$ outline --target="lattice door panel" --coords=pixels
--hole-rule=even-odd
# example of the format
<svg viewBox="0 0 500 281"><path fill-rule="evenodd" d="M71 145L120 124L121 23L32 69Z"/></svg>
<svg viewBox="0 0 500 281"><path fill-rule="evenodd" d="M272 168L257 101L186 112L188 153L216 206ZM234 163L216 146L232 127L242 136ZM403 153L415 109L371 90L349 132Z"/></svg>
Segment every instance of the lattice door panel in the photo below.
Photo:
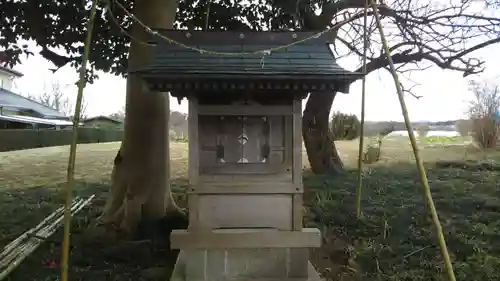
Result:
<svg viewBox="0 0 500 281"><path fill-rule="evenodd" d="M266 163L269 153L269 123L267 117L253 117L231 116L224 116L219 119L218 124L218 129L217 142L218 142L217 153L218 163L238 163L242 164L249 163Z"/></svg>

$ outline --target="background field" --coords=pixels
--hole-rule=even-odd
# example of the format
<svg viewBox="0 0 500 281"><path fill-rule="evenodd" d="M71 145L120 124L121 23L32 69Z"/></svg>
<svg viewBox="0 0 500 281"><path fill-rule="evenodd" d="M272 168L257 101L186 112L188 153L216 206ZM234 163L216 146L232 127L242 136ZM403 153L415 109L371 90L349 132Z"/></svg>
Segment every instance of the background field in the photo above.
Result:
<svg viewBox="0 0 500 281"><path fill-rule="evenodd" d="M355 170L358 145L357 141L341 141L337 143L341 156L350 170L342 176L313 176L307 170L307 162L304 156L307 215L307 225L320 228L324 236L323 248L313 251L312 259L324 276L331 280L445 280L441 261L422 195L410 147L406 138L394 138L383 141L381 161L365 167L365 178L363 190L363 219L358 221L354 215L354 193L357 180ZM481 151L460 141L433 141L420 143L433 194L440 216L459 280L500 280L500 191L498 184L500 167L496 161L499 154L495 151ZM0 181L2 186L0 198L0 245L4 244L27 229L32 227L61 203L56 191L65 178L69 147L65 146L0 153ZM78 145L76 176L79 182L76 193L86 195L93 193L99 196L93 205L74 220L75 236L99 214L106 196L113 159L120 143ZM97 249L80 249L77 242L72 254L71 280L146 280L145 270L165 263L160 259L142 259L136 254L132 261L111 259ZM46 266L47 262L59 260L59 246L55 241L46 244L15 271L10 280L55 280L59 269ZM172 173L176 195L182 205L187 163L187 143L171 143Z"/></svg>
<svg viewBox="0 0 500 281"><path fill-rule="evenodd" d="M51 185L65 181L67 164L69 153L69 146L55 146L53 147L31 149L8 152L0 152L0 182L3 187L14 188L44 185ZM77 180L89 183L109 183L114 158L121 142L110 142L106 143L82 144L78 145L75 176ZM458 146L447 143L448 147L443 148L442 144L428 143L422 146L422 154L424 161L431 163L438 161L449 160L484 159L482 158L494 159L496 154L485 154L470 146ZM381 161L376 166L393 164L399 162L410 162L414 160L411 148L408 141L403 137L385 139L382 146ZM188 151L187 143L173 142L171 146L171 170L173 178L187 177L186 171ZM358 140L354 141L338 141L337 145L340 155L347 167L355 168L357 164L358 150ZM304 168L308 168L307 156L304 152ZM364 144L369 144L373 139L367 138Z"/></svg>

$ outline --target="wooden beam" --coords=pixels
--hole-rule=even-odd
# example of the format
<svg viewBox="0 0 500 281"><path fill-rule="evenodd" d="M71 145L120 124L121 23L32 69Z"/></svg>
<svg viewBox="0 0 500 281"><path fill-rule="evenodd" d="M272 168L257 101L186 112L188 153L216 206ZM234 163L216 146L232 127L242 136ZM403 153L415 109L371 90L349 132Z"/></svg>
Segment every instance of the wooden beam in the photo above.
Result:
<svg viewBox="0 0 500 281"><path fill-rule="evenodd" d="M204 183L197 186L197 188L193 190L189 189L187 194L297 194L302 195L302 190L297 191L291 183L283 182L267 182L269 183L261 182L263 183L255 182L236 182L216 182L208 184Z"/></svg>
<svg viewBox="0 0 500 281"><path fill-rule="evenodd" d="M199 107L199 115L208 115L225 116L229 115L240 116L268 116L277 115L281 116L286 115L293 115L292 106L266 106L244 105L204 105Z"/></svg>
<svg viewBox="0 0 500 281"><path fill-rule="evenodd" d="M200 174L198 180L200 185L210 185L217 184L221 183L222 185L233 184L238 184L236 185L245 184L251 185L256 184L263 184L265 183L270 184L279 183L277 184L287 183L291 186L293 182L291 172L287 173L269 174L260 174L256 176L252 174L248 175L242 174ZM292 186L289 188L293 188Z"/></svg>
<svg viewBox="0 0 500 281"><path fill-rule="evenodd" d="M244 175L258 175L281 174L292 174L291 168L284 165L280 163L279 164L265 163L227 163L218 165L205 167L201 168L201 173L205 175L209 174L218 175L227 175L231 174Z"/></svg>
<svg viewBox="0 0 500 281"><path fill-rule="evenodd" d="M282 231L271 229L226 229L208 230L192 232L185 230L173 230L171 234L171 249L222 249L265 248L317 248L321 246L321 235L319 230L314 228L305 228L300 231Z"/></svg>

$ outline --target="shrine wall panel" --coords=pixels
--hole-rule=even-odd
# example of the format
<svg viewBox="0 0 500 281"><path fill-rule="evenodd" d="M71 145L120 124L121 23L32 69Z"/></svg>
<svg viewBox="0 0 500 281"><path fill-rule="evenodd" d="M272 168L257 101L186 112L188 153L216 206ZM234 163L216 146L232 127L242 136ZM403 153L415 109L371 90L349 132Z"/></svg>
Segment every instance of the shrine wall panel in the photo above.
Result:
<svg viewBox="0 0 500 281"><path fill-rule="evenodd" d="M292 196L285 194L246 194L244 195L205 195L199 197L198 206L198 213L200 227L213 228L272 228L284 230L292 230Z"/></svg>

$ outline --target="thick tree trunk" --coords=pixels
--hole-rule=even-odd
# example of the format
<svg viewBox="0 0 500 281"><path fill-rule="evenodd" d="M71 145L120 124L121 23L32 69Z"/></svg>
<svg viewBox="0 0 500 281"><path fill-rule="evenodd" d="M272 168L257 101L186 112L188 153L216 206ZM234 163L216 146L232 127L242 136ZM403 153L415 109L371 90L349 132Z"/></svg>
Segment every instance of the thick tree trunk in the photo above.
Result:
<svg viewBox="0 0 500 281"><path fill-rule="evenodd" d="M303 137L309 161L313 172L317 174L332 172L342 172L344 168L340 157L334 143L331 131L329 127L329 118L330 112L336 93L323 92L325 93L315 93L310 95L303 113Z"/></svg>
<svg viewBox="0 0 500 281"><path fill-rule="evenodd" d="M115 164L112 174L112 184L109 196L104 212L100 219L102 225L113 225L124 233L128 237L134 235L140 222L146 220L158 220L166 216L170 212L180 212L172 197L169 182L169 139L168 135L169 103L169 93L152 92L146 88L141 78L129 73L127 80L125 130L124 139L115 160ZM134 13L142 22L153 28L172 28L177 8L177 2L173 0L143 0L135 2ZM150 60L152 53L151 47L144 45L132 40L129 51L128 68L133 69L139 67ZM134 37L148 42L148 36L142 27L135 25L132 30Z"/></svg>

